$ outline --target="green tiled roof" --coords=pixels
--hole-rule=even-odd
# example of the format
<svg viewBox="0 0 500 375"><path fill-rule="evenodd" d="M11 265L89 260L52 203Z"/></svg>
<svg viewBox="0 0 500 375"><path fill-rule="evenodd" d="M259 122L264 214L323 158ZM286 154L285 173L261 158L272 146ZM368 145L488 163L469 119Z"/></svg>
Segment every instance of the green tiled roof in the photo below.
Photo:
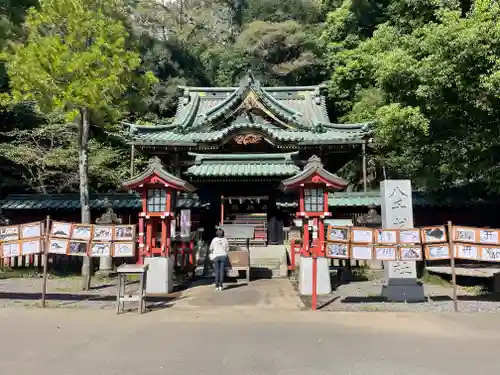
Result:
<svg viewBox="0 0 500 375"><path fill-rule="evenodd" d="M337 192L329 194L329 206L336 207L359 207L376 206L380 206L381 202L380 196L380 192L377 191L375 192L360 193L356 192L351 193L347 192Z"/></svg>
<svg viewBox="0 0 500 375"><path fill-rule="evenodd" d="M201 177L236 177L259 176L269 177L272 176L288 176L293 175L300 171L300 168L294 164L292 156L298 153L262 154L203 154L189 153L189 155L195 157L194 165L188 168L186 174L190 176Z"/></svg>
<svg viewBox="0 0 500 375"><path fill-rule="evenodd" d="M33 194L14 194L6 197L1 203L0 208L7 210L76 210L80 208L79 195L75 194L43 195ZM91 209L105 209L110 202L115 209L122 209L141 210L141 202L140 198L137 194L123 193L111 193L107 194L101 194L91 195L90 200ZM177 208L197 208L207 206L208 203L200 201L197 195L180 194L177 203Z"/></svg>
<svg viewBox="0 0 500 375"><path fill-rule="evenodd" d="M355 124L335 124L330 122L326 107L326 99L321 93L321 86L295 87L261 87L260 83L251 76L247 76L241 82L239 87L182 87L184 93L179 102L174 120L168 124L158 124L154 126L147 126L125 123L132 136L132 144L147 146L161 145L194 147L201 143L218 142L230 133L245 129L254 129L277 141L286 142L295 142L301 145L359 143L370 134L369 123ZM249 97L253 98L248 106L257 105L266 115L258 114L245 106Z"/></svg>
<svg viewBox="0 0 500 375"><path fill-rule="evenodd" d="M435 196L419 192L413 192L412 197L413 205L416 207L453 207L476 206L489 203L481 199L465 199L449 194L445 196ZM373 191L371 192L337 192L329 194L329 205L333 207L358 207L381 206L380 191Z"/></svg>
<svg viewBox="0 0 500 375"><path fill-rule="evenodd" d="M146 179L154 175L158 176L166 182L186 192L192 192L196 190L192 185L185 181L173 175L166 170L164 166L159 157L154 157L149 160L148 167L143 171L122 183L122 186L126 188L130 188L134 189L138 184L142 184Z"/></svg>
<svg viewBox="0 0 500 375"><path fill-rule="evenodd" d="M373 191L371 192L335 192L329 194L329 207L364 207L375 206L379 207L381 204L380 191ZM414 207L452 207L475 206L485 204L487 203L480 199L473 200L453 199L453 197L441 198L433 197L422 193L414 192L413 195L413 203ZM284 208L294 208L298 206L298 202L293 197L285 197L277 200L277 206Z"/></svg>
<svg viewBox="0 0 500 375"><path fill-rule="evenodd" d="M13 194L6 197L1 207L6 210L26 210L49 209L53 210L64 209L80 209L79 194L73 194L46 195L30 194ZM99 194L90 196L90 205L92 209L98 209L105 208L107 202L111 203L114 208L121 209L139 209L141 206L140 198L135 194L121 193L113 194Z"/></svg>
<svg viewBox="0 0 500 375"><path fill-rule="evenodd" d="M326 127L323 132L314 132L306 130L290 130L280 129L269 124L259 123L235 123L223 129L203 132L194 132L185 134L177 132L169 126L140 126L129 124L134 135L133 144L142 145L147 145L190 146L194 147L200 143L210 143L220 141L228 135L232 133L237 133L238 130L254 130L259 131L273 140L280 142L292 142L302 145L341 144L363 143L362 139L369 134L368 126L360 127L359 129L345 128L341 126L335 127Z"/></svg>

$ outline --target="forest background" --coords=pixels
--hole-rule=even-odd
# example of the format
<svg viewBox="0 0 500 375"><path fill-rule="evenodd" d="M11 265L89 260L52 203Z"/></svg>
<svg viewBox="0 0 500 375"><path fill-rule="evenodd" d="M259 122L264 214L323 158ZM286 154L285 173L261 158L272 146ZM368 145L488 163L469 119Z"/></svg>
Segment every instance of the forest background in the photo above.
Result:
<svg viewBox="0 0 500 375"><path fill-rule="evenodd" d="M129 149L120 122L124 120L144 124L164 123L174 116L179 85L212 86L236 85L249 70L266 86L326 85L330 118L337 122L357 122L374 121L374 135L369 157L370 184L374 189L382 178L410 178L417 189L435 192L450 188L464 190L472 196L500 193L500 125L500 8L495 1L469 0L180 0L173 1L133 0L109 0L114 9L104 15L126 30L126 48L139 56L136 64L132 62L127 77L128 84L113 100L90 108L89 177L91 191L114 191L129 172ZM79 191L78 143L77 130L57 105L41 107L37 102L25 99L0 105L0 195L15 192L59 193ZM30 39L29 8L39 9L48 3L69 2L73 0L0 0L0 50L12 54ZM14 68L9 72L7 60L0 63L0 94L13 96ZM360 160L354 160L339 172L357 187L360 181ZM107 0L91 0L94 5ZM59 72L54 72L52 79L57 80Z"/></svg>

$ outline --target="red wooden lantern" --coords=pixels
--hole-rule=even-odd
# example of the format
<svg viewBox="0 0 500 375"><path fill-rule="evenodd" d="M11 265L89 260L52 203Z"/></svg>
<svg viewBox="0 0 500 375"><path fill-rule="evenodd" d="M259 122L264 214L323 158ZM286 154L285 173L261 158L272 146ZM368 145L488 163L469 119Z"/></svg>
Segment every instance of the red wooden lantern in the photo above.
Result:
<svg viewBox="0 0 500 375"><path fill-rule="evenodd" d="M317 297L316 293L317 275L317 257L326 255L324 246L325 240L324 219L332 214L328 211L328 191L334 189L344 189L347 185L347 181L329 172L323 168L320 158L316 156L312 156L303 170L297 174L281 182L281 186L282 190L294 190L299 192L299 204L297 216L303 219L303 240L301 253L306 254L310 254L313 258L313 295L312 302L313 308L315 311ZM316 229L316 238L312 238L311 227ZM296 257L293 253L291 257Z"/></svg>
<svg viewBox="0 0 500 375"><path fill-rule="evenodd" d="M325 233L324 230L324 219L331 215L328 206L328 191L335 189L339 190L344 189L347 185L347 181L329 172L323 168L320 158L316 156L312 156L303 170L297 174L281 182L281 188L284 190L294 190L299 192L299 204L297 216L303 219L303 245L304 251L310 247L310 235L309 226L317 227L316 247L319 247L320 242L324 242ZM318 255L323 254L323 249L319 248Z"/></svg>
<svg viewBox="0 0 500 375"><path fill-rule="evenodd" d="M142 203L142 211L139 215L139 233L138 237L139 247L139 262L142 263L145 256L169 256L171 252L171 223L175 216L175 201L178 191L193 192L195 188L184 180L174 176L167 171L158 157L155 157L150 160L148 168L141 173L124 182L123 186L128 189L137 191L140 194ZM161 234L158 242L157 233Z"/></svg>

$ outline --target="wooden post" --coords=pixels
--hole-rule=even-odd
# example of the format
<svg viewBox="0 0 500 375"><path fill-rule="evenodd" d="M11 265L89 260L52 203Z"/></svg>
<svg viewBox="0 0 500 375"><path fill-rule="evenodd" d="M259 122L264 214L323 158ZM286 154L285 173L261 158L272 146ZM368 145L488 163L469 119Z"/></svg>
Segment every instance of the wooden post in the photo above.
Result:
<svg viewBox="0 0 500 375"><path fill-rule="evenodd" d="M153 234L152 219L150 218L146 218L146 256L151 257L152 255L152 249L153 241L152 243Z"/></svg>
<svg viewBox="0 0 500 375"><path fill-rule="evenodd" d="M138 261L139 265L144 263L145 251L146 251L145 244L145 226L144 222L145 222L144 216L140 215L142 216L139 216L139 228L138 239L139 245L138 243L139 249L139 254Z"/></svg>
<svg viewBox="0 0 500 375"><path fill-rule="evenodd" d="M220 226L223 226L224 224L224 197L225 196L221 195L221 204L220 221Z"/></svg>
<svg viewBox="0 0 500 375"><path fill-rule="evenodd" d="M457 287L456 280L455 253L454 252L453 239L452 222L448 220L448 241L450 249L450 262L452 274L453 301L453 305L455 313L456 312L458 312Z"/></svg>
<svg viewBox="0 0 500 375"><path fill-rule="evenodd" d="M46 220L45 229L44 243L43 250L44 250L43 255L43 274L42 293L41 297L42 307L45 308L46 306L47 279L48 269L48 262L49 244L50 222L50 216L47 216Z"/></svg>
<svg viewBox="0 0 500 375"><path fill-rule="evenodd" d="M168 250L167 237L167 225L168 219L166 216L165 218L161 218L161 246L162 256L168 256L169 248Z"/></svg>
<svg viewBox="0 0 500 375"><path fill-rule="evenodd" d="M367 190L367 174L366 155L366 143L365 141L362 145L362 160L363 186L363 190L366 194Z"/></svg>

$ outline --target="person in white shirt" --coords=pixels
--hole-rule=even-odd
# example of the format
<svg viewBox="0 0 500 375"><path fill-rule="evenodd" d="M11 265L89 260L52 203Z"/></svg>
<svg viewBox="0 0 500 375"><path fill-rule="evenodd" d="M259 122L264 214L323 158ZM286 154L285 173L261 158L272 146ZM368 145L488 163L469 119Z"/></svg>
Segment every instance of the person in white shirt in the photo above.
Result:
<svg viewBox="0 0 500 375"><path fill-rule="evenodd" d="M221 291L223 287L224 276L225 270L225 266L229 249L229 245L228 241L224 236L224 231L219 228L216 232L216 237L212 241L209 248L210 252L210 258L213 262L215 273L215 287L217 291Z"/></svg>

